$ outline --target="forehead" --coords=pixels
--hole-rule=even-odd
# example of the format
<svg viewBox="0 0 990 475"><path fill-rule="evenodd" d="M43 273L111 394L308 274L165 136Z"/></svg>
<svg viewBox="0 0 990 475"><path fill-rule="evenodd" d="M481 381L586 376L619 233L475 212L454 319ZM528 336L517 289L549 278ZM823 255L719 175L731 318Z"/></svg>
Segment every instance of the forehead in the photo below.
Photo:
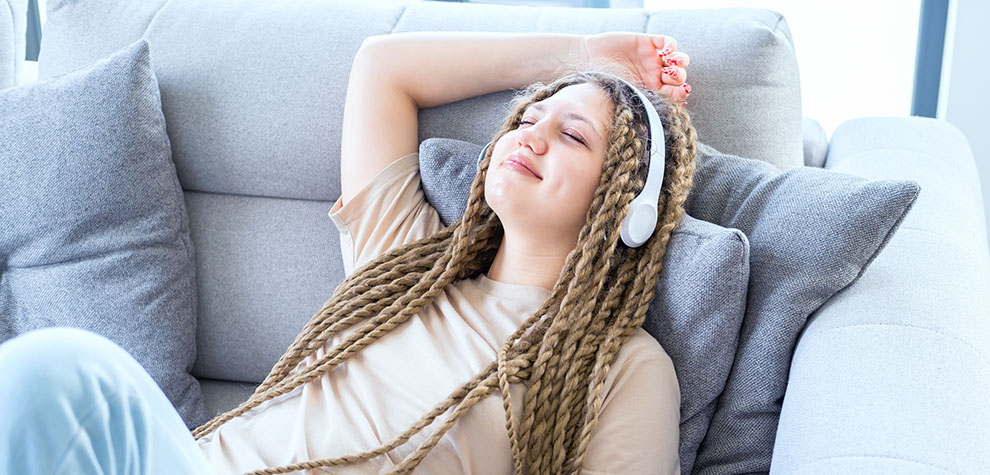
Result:
<svg viewBox="0 0 990 475"><path fill-rule="evenodd" d="M562 88L553 95L533 105L538 109L549 110L559 110L563 112L572 112L577 113L592 121L599 132L607 131L611 118L612 102L604 90L596 85L588 83L583 83Z"/></svg>

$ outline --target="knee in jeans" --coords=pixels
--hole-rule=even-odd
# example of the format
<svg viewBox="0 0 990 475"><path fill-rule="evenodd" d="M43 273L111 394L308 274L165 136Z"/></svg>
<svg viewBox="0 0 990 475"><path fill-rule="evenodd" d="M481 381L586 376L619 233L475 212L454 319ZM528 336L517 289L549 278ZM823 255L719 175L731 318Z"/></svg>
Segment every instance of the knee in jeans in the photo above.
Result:
<svg viewBox="0 0 990 475"><path fill-rule="evenodd" d="M71 328L50 328L25 333L0 345L0 378L6 387L19 388L29 395L40 398L57 391L59 385L72 385L79 387L78 383L88 372L101 371L128 355L123 349L105 338L87 331Z"/></svg>

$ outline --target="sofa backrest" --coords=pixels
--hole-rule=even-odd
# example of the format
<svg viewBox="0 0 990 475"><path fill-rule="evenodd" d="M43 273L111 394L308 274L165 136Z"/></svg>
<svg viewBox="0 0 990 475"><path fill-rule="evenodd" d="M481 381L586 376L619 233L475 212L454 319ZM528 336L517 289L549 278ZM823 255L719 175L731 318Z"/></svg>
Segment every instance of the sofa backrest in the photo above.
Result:
<svg viewBox="0 0 990 475"><path fill-rule="evenodd" d="M182 0L50 0L38 71L43 78L84 66L142 37L148 38L177 171L184 191L196 256L199 305L197 377L258 383L309 318L318 311L344 276L337 232L326 213L339 194L339 146L342 109L351 61L365 36L394 32L448 30L592 33L612 30L672 34L692 59L688 79L694 91L688 103L701 141L723 151L768 161L784 169L803 164L800 101L797 66L785 20L773 11L749 9L656 11L518 7L435 2L297 1L293 2ZM505 91L425 110L421 114L420 138L447 137L486 143L504 118L511 92Z"/></svg>
<svg viewBox="0 0 990 475"><path fill-rule="evenodd" d="M0 90L17 85L24 64L26 52L26 20L27 0L0 0L0 41Z"/></svg>

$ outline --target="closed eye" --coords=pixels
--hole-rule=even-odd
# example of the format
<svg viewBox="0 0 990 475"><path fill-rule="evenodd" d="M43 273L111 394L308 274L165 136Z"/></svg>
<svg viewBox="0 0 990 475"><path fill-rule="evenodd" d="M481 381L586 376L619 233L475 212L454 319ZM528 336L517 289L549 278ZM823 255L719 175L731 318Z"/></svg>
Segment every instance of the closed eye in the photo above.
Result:
<svg viewBox="0 0 990 475"><path fill-rule="evenodd" d="M587 145L586 141L577 134L568 132L563 132L564 135L577 142L583 145ZM530 126L536 123L531 119L524 119L526 118L517 120L517 126L521 127L524 126Z"/></svg>
<svg viewBox="0 0 990 475"><path fill-rule="evenodd" d="M583 145L587 145L585 141L579 136L575 134L564 132L564 134L574 140Z"/></svg>

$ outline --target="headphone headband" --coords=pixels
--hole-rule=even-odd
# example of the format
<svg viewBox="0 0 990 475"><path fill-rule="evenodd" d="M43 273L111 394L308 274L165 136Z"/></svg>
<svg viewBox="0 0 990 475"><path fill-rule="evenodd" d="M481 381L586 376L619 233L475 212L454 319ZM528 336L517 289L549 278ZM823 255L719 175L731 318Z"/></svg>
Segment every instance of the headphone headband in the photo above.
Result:
<svg viewBox="0 0 990 475"><path fill-rule="evenodd" d="M647 116L650 139L649 156L649 167L647 179L642 190L630 203L626 214L621 225L620 235L624 243L631 248L639 247L651 237L655 229L658 219L658 204L665 168L665 144L664 131L658 111L646 95L635 86L622 78L608 73L596 73L610 77L629 87L635 94L642 104ZM492 143L488 142L483 148L478 158L479 165Z"/></svg>
<svg viewBox="0 0 990 475"><path fill-rule="evenodd" d="M647 179L642 190L630 203L625 217L622 222L620 233L623 242L629 247L633 248L638 247L647 241L654 232L658 219L658 205L665 169L665 142L664 131L659 114L654 105L640 89L620 77L605 73L600 73L613 78L629 87L640 100L647 116L650 139L649 154L649 166Z"/></svg>

